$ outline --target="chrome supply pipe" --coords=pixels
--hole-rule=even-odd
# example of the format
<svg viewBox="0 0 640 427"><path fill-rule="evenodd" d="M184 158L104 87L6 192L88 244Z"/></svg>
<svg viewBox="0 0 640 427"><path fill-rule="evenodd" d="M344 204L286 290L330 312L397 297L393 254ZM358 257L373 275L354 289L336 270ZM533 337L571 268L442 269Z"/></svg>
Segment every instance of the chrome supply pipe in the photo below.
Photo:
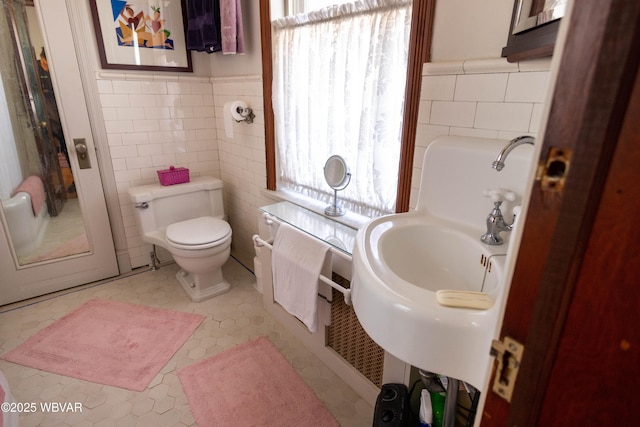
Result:
<svg viewBox="0 0 640 427"><path fill-rule="evenodd" d="M448 382L445 403L442 426L445 427L454 427L455 425L457 402L459 386L459 380L449 377L447 377Z"/></svg>

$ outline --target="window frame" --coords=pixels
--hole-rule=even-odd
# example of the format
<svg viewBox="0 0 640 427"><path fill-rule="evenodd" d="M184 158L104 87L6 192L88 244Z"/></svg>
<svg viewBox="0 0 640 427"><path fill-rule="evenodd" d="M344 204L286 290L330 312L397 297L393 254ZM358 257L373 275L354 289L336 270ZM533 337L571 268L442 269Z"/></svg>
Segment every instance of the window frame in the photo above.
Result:
<svg viewBox="0 0 640 427"><path fill-rule="evenodd" d="M409 210L413 164L422 78L422 69L423 63L428 62L430 58L433 24L436 0L414 0L413 5L407 69L407 77L401 143L396 202L396 213L405 212ZM271 28L270 11L270 0L260 0L260 24L263 82L263 93L265 132L266 189L276 191L276 167L274 114L272 104L272 81L273 77Z"/></svg>

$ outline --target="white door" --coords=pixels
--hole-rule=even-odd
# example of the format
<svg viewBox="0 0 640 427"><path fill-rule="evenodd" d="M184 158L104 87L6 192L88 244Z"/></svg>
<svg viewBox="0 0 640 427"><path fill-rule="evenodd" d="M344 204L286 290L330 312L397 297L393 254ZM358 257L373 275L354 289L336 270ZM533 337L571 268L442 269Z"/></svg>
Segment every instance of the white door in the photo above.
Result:
<svg viewBox="0 0 640 427"><path fill-rule="evenodd" d="M12 66L2 67L2 82L5 86L5 116L16 118L12 121L27 121L27 131L18 129L19 124L13 123L16 146L26 140L39 149L20 147L16 150L19 154L23 178L33 174L41 175L47 189L48 215L44 214L42 221L35 221L33 227L43 228L26 246L18 248L17 235L30 229L9 212L9 206L4 197L0 217L2 225L0 239L0 305L64 289L117 275L118 271L114 246L81 77L65 0L36 1L29 19L31 29L18 22L6 26L0 36L3 40L3 46L7 46L7 37L14 37L14 54L18 70L21 66L26 83L12 82ZM48 94L53 96L62 133L52 131L51 113L43 119ZM9 13L5 8L2 14L13 13L15 22L24 19L20 6L24 1L13 0L14 6ZM28 94L24 99L19 99L12 90L21 85ZM35 75L39 85L29 88L29 74ZM32 44L37 61L30 60L27 45ZM21 51L19 38L30 40ZM39 172L33 158L39 158L42 165ZM43 96L43 89L47 84L51 80L50 90ZM24 36L26 30L40 35ZM0 144L9 144L8 138L3 138ZM0 166L7 160L0 158ZM30 121L22 117L31 115ZM0 150L0 157L7 151ZM39 40L45 49L37 45Z"/></svg>

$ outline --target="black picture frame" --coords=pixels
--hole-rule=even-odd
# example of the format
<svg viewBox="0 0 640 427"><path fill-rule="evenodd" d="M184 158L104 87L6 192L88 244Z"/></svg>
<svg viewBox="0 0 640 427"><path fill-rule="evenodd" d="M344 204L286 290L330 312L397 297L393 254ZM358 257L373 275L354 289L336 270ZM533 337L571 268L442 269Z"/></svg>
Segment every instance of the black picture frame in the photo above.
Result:
<svg viewBox="0 0 640 427"><path fill-rule="evenodd" d="M521 0L515 0L508 37L507 44L502 50L501 56L506 58L508 62L518 62L524 60L551 56L553 53L560 23L559 19L536 26L524 31L514 34L514 28L519 19L520 5Z"/></svg>

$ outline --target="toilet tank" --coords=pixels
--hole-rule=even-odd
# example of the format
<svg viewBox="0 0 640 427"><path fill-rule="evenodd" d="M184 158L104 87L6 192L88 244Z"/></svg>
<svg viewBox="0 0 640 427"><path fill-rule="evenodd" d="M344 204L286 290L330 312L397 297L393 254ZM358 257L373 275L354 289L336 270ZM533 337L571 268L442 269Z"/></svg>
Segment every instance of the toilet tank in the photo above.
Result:
<svg viewBox="0 0 640 427"><path fill-rule="evenodd" d="M141 208L134 209L143 233L146 235L174 223L203 216L211 216L224 219L224 210L222 192L223 184L220 179L206 176L199 177L192 177L190 182L168 186L163 186L158 183L128 188L128 192L133 203L137 206L145 203L149 206L145 209Z"/></svg>

